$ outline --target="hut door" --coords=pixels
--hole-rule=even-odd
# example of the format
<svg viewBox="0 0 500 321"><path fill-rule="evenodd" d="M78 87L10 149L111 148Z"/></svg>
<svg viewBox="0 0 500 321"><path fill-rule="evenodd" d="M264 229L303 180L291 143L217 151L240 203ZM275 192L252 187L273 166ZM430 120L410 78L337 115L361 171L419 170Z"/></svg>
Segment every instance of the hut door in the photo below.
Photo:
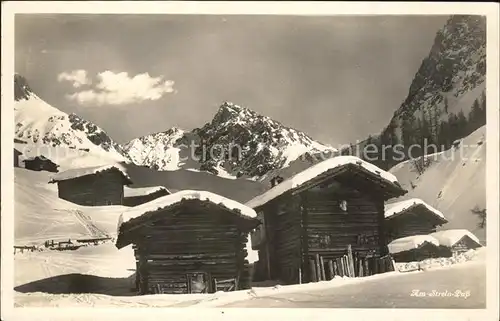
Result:
<svg viewBox="0 0 500 321"><path fill-rule="evenodd" d="M209 290L210 282L208 274L204 272L196 272L192 273L188 273L187 276L188 289L188 293L209 293Z"/></svg>

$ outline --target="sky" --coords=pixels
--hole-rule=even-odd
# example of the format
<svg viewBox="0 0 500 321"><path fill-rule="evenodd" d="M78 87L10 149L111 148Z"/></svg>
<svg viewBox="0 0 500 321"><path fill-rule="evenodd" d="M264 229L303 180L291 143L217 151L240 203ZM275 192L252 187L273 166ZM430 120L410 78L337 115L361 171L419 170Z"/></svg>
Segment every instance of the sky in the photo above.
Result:
<svg viewBox="0 0 500 321"><path fill-rule="evenodd" d="M446 23L448 16L322 16L162 15L61 15L24 14L15 17L15 71L27 79L34 92L51 105L67 113L72 112L99 125L117 142L124 143L141 136L166 130L174 126L190 130L208 123L224 101L229 101L270 117L289 127L303 131L318 141L335 146L354 142L380 132L406 97L412 80L422 61L429 53L437 31Z"/></svg>

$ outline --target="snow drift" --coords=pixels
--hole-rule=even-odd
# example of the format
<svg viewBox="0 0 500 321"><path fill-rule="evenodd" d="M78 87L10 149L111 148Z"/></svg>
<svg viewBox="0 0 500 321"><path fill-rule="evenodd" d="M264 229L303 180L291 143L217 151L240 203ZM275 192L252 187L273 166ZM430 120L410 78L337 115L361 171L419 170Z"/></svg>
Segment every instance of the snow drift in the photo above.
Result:
<svg viewBox="0 0 500 321"><path fill-rule="evenodd" d="M397 239L388 244L389 252L393 254L420 248L422 246L427 243L432 244L439 247L439 241L435 238L429 235L416 235L414 236L410 236Z"/></svg>
<svg viewBox="0 0 500 321"><path fill-rule="evenodd" d="M439 229L466 229L473 233L484 245L486 240L486 231L478 226L479 219L470 211L477 206L482 209L486 208L486 126L483 126L468 136L464 138L459 146L438 154L426 155L431 163L421 176L410 161L405 161L391 168L389 172L395 175L400 183L409 192L397 201L415 198L419 198L445 215L449 222Z"/></svg>

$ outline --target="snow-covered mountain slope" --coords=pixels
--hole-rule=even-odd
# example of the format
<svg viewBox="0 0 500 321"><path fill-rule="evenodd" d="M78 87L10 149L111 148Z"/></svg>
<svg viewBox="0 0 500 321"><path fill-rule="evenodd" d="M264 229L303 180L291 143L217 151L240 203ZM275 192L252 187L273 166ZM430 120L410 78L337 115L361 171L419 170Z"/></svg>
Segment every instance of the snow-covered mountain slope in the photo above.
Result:
<svg viewBox="0 0 500 321"><path fill-rule="evenodd" d="M467 137L463 139L460 146L440 153L426 156L431 161L429 166L420 176L412 161L406 161L397 165L390 170L398 179L401 184L409 193L402 198L394 200L394 202L412 198L419 198L443 213L449 222L441 227L444 229L467 229L477 236L484 243L486 238L485 229L478 228L479 218L470 211L476 206L480 209L486 208L486 126L483 126Z"/></svg>
<svg viewBox="0 0 500 321"><path fill-rule="evenodd" d="M119 215L128 208L116 206L89 207L77 205L59 198L57 194L57 185L48 183L51 173L31 171L21 168L14 168L14 224L15 228L14 237L16 245L39 244L47 240L64 240L81 238L100 237L115 234Z"/></svg>
<svg viewBox="0 0 500 321"><path fill-rule="evenodd" d="M437 33L428 55L424 58L411 83L408 94L380 134L371 136L366 140L354 146L354 151L361 150L369 143L387 146L398 144L403 144L406 152L413 144L420 145L423 140L447 148L456 138L462 138L486 123L480 114L485 114L486 102L482 103L485 90L486 56L486 18L479 16L455 15L450 17L446 23ZM394 160L390 157L379 157L377 164L385 168L390 168L400 160ZM471 112L476 101L478 105L479 113Z"/></svg>
<svg viewBox="0 0 500 321"><path fill-rule="evenodd" d="M395 114L399 118L406 116L416 115L420 116L420 109L428 112L435 111L442 115L446 113L458 113L461 109L465 114L469 111L475 98L479 97L484 88L486 65L486 18L479 16L468 16L456 15L449 18L445 26L438 31L429 54L423 61L413 80L407 97ZM445 97L449 106L445 109Z"/></svg>
<svg viewBox="0 0 500 321"><path fill-rule="evenodd" d="M298 158L306 153L314 153L324 151L335 151L335 149L319 143L304 133L287 127L276 121L245 108L226 101L220 107L213 119L202 127L189 132L174 128L167 131L146 136L136 139L125 145L124 149L135 164L142 165L161 170L168 170L181 168L206 171L218 175L229 177L241 177L255 179L262 179L270 171L287 167Z"/></svg>
<svg viewBox="0 0 500 321"><path fill-rule="evenodd" d="M132 161L134 163L138 165L144 165L149 166L154 169L167 170L174 170L178 169L183 165L180 163L179 154L180 150L175 143L184 136L185 132L184 130L174 127L166 131L152 134L134 139L124 146L124 150Z"/></svg>
<svg viewBox="0 0 500 321"><path fill-rule="evenodd" d="M110 161L127 161L120 146L116 143L100 128L96 125L73 114L67 114L48 104L39 97L31 90L26 81L22 76L16 74L14 79L15 95L14 109L15 123L15 138L30 143L28 144L38 148L49 147L58 147L61 149L68 149L68 154L73 150L91 154L98 158L106 159ZM56 164L57 160L52 159Z"/></svg>
<svg viewBox="0 0 500 321"><path fill-rule="evenodd" d="M442 133L441 123L448 121L452 115L458 115L462 112L465 117L469 115L475 100L480 101L485 88L486 60L486 17L477 16L454 15L450 17L445 26L438 31L429 54L423 61L413 80L406 98L400 107L396 110L392 119L382 133L382 136L391 137L392 130L405 145L411 144L416 132L434 141L440 141L448 133ZM420 133L423 129L426 133Z"/></svg>

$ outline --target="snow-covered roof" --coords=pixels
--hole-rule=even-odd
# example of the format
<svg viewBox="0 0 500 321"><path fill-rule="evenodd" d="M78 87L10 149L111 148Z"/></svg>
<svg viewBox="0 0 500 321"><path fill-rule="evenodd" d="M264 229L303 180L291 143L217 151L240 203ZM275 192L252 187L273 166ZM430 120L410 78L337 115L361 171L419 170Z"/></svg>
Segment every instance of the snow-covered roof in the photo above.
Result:
<svg viewBox="0 0 500 321"><path fill-rule="evenodd" d="M437 216L443 220L447 221L443 213L426 203L422 200L417 198L410 199L394 203L388 204L385 207L385 217L386 219L394 217L405 213L409 210L415 206L419 206L419 205L423 206L431 213Z"/></svg>
<svg viewBox="0 0 500 321"><path fill-rule="evenodd" d="M133 188L125 186L124 189L124 197L133 197L149 195L159 191L165 191L170 194L170 192L166 187L162 186L145 187L139 188Z"/></svg>
<svg viewBox="0 0 500 321"><path fill-rule="evenodd" d="M429 234L433 237L437 239L442 246L452 247L465 236L469 237L474 241L481 245L479 240L474 234L469 231L465 229L453 229L449 230L444 230Z"/></svg>
<svg viewBox="0 0 500 321"><path fill-rule="evenodd" d="M328 159L310 167L275 186L266 192L254 198L246 203L247 206L254 208L261 206L281 195L302 185L328 171L347 165L354 165L359 166L391 184L395 184L399 187L398 179L392 174L381 169L374 165L354 156L337 156L332 158Z"/></svg>
<svg viewBox="0 0 500 321"><path fill-rule="evenodd" d="M77 168L71 169L57 173L51 177L50 183L61 181L94 174L114 168L120 172L130 183L131 180L126 171L121 165L117 164L110 164L98 166Z"/></svg>
<svg viewBox="0 0 500 321"><path fill-rule="evenodd" d="M168 195L164 196L143 204L133 207L120 215L118 222L118 232L120 231L121 225L136 218L143 216L145 214L152 212L178 204L186 200L197 200L209 202L223 207L231 211L236 211L235 214L246 219L253 219L257 217L256 213L253 209L238 202L213 193L206 191L184 190Z"/></svg>
<svg viewBox="0 0 500 321"><path fill-rule="evenodd" d="M439 241L431 235L417 235L411 236L401 238L394 240L390 243L388 245L389 252L393 254L419 248L422 245L426 242L439 246Z"/></svg>

